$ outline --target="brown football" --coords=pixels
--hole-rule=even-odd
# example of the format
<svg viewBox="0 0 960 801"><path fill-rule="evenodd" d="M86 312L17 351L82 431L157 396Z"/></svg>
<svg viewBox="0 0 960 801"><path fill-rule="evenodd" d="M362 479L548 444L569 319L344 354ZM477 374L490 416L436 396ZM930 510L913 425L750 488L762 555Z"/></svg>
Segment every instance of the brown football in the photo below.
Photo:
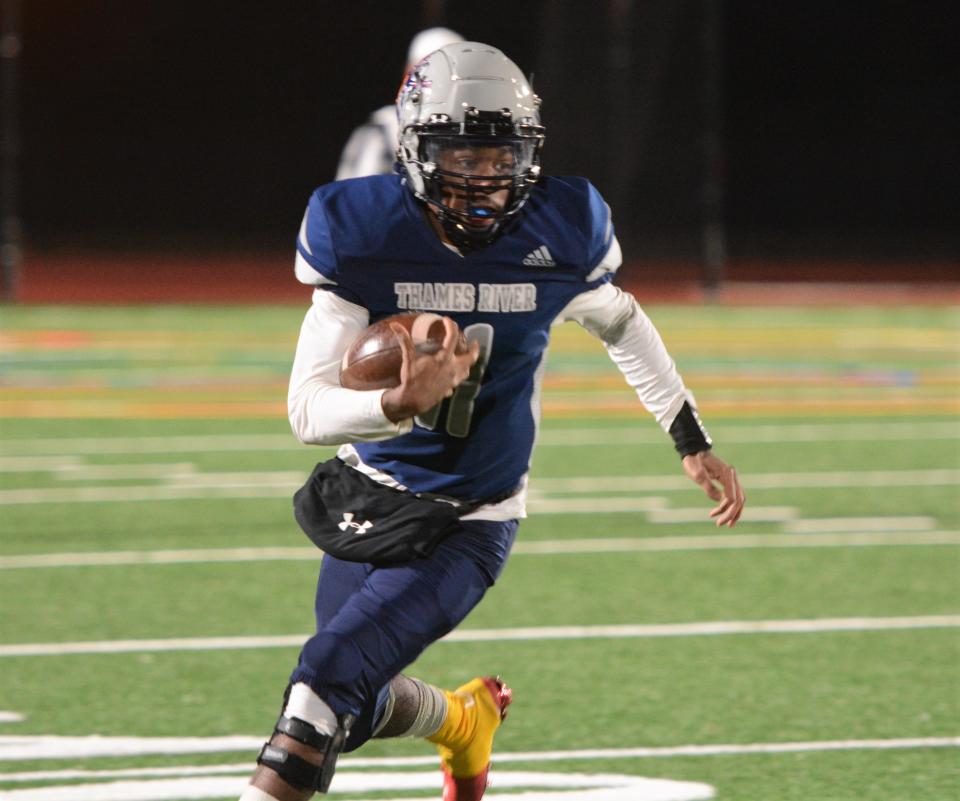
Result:
<svg viewBox="0 0 960 801"><path fill-rule="evenodd" d="M343 356L340 371L340 382L343 387L356 390L369 390L391 388L399 385L402 355L396 334L390 326L393 322L402 324L410 333L418 354L428 354L438 352L445 334L441 315L436 314L411 312L396 315L382 319L368 327L351 345ZM461 331L455 352L462 353L466 351L467 345Z"/></svg>

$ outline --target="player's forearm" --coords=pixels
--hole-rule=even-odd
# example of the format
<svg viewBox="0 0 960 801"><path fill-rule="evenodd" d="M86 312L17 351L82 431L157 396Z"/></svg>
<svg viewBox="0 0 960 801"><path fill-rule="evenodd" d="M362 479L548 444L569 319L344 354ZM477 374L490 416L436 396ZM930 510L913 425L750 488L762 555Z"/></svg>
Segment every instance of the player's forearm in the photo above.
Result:
<svg viewBox="0 0 960 801"><path fill-rule="evenodd" d="M381 405L382 390L361 392L342 388L339 383L339 368L342 354L368 323L368 315L365 309L345 301L329 292L318 291L302 325L290 378L288 397L288 415L293 432L302 443L330 445L390 438L411 429L410 421L395 423L386 418Z"/></svg>
<svg viewBox="0 0 960 801"><path fill-rule="evenodd" d="M288 414L292 430L298 439L305 444L337 445L349 442L373 441L393 437L410 429L410 421L395 423L387 418L381 406L382 390L360 392L347 389L318 380L309 381L292 392L288 398Z"/></svg>

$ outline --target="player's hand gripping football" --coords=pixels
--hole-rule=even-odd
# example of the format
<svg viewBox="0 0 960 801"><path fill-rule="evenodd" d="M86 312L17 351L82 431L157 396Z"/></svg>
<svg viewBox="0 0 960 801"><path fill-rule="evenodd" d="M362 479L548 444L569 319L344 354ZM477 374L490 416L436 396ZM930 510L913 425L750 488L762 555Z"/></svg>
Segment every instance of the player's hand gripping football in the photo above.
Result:
<svg viewBox="0 0 960 801"><path fill-rule="evenodd" d="M713 500L720 503L710 511L710 516L716 519L716 525L733 527L740 518L745 502L745 496L734 467L728 465L709 449L695 454L685 456L682 461L683 467L688 477L703 488L704 492Z"/></svg>
<svg viewBox="0 0 960 801"><path fill-rule="evenodd" d="M458 385L466 379L479 355L479 343L471 342L466 351L458 354L457 345L461 335L457 326L450 318L444 317L443 322L445 334L440 349L433 354L417 354L411 335L402 325L390 323L401 347L402 359L399 385L386 391L381 398L382 408L387 418L395 423L405 420L427 411L446 398L451 396Z"/></svg>

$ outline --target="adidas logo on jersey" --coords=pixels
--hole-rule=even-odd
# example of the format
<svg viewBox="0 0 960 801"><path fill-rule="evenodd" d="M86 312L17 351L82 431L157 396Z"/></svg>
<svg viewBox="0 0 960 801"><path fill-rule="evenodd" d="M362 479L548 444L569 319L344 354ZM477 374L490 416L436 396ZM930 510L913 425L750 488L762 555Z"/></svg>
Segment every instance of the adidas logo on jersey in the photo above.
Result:
<svg viewBox="0 0 960 801"><path fill-rule="evenodd" d="M557 265L546 246L542 245L531 252L524 258L522 263L527 266L546 267L553 267Z"/></svg>

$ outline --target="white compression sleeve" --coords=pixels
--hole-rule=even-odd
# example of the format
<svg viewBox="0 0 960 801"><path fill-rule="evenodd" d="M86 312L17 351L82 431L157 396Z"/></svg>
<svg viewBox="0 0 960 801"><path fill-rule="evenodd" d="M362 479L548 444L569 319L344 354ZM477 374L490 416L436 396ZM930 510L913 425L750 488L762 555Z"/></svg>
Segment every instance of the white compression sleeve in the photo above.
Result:
<svg viewBox="0 0 960 801"><path fill-rule="evenodd" d="M342 355L368 324L369 316L365 308L348 302L328 291L319 289L314 292L313 302L304 319L291 372L288 395L288 415L293 432L302 443L326 445L385 439L412 430L412 420L394 423L387 419L381 407L382 390L360 392L340 387L339 372Z"/></svg>
<svg viewBox="0 0 960 801"><path fill-rule="evenodd" d="M695 406L692 396L686 388L654 325L640 307L633 296L608 283L577 296L558 316L557 321L574 320L595 336L602 340L610 356L644 405L655 417L665 431L669 431L670 427L685 401Z"/></svg>

